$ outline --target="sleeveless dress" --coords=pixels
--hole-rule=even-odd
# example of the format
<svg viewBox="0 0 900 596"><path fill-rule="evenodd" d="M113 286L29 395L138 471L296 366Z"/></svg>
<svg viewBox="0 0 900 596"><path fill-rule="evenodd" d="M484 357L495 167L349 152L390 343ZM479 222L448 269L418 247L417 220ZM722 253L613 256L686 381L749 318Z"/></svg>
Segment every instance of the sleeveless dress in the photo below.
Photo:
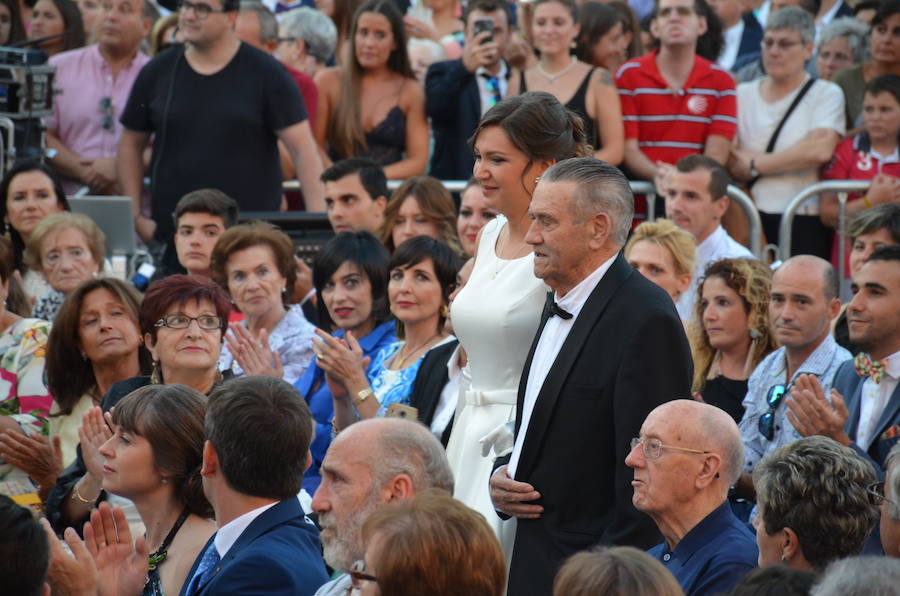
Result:
<svg viewBox="0 0 900 596"><path fill-rule="evenodd" d="M365 133L367 148L364 152L361 148L353 157L368 157L382 166L390 165L403 159L406 142L406 116L399 106L394 106L388 112L384 119L377 124L369 131ZM334 162L352 156L344 155L332 147L328 152L329 156Z"/></svg>
<svg viewBox="0 0 900 596"><path fill-rule="evenodd" d="M455 482L454 497L481 513L497 533L508 557L511 551L515 530L515 519L501 521L495 512L489 496L489 481L496 453L492 451L486 456L482 456L482 446L479 441L498 427L515 419L517 395L520 379L529 350L537 330L548 288L533 274L533 253L515 260L506 260L496 257L495 244L507 219L498 217L483 228L474 269L468 282L451 306L451 318L454 331L468 355L467 377L472 380L461 388L458 409L447 451Z"/></svg>
<svg viewBox="0 0 900 596"><path fill-rule="evenodd" d="M582 119L584 124L587 143L596 151L600 149L600 141L597 131L597 124L595 120L589 117L587 110L586 97L589 84L595 68L591 68L587 73L572 97L565 105L563 106L579 115ZM520 72L520 93L527 93L527 86L524 72Z"/></svg>

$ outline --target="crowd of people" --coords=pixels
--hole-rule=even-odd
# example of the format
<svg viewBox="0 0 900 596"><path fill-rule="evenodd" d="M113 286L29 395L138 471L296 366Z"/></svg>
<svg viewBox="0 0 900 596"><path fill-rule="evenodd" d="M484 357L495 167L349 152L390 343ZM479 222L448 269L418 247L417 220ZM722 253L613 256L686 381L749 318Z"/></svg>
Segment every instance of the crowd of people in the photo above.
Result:
<svg viewBox="0 0 900 596"><path fill-rule="evenodd" d="M0 0L0 45L29 44L49 54L59 92L46 122L47 160L16 162L0 179L0 590L19 595L383 594L534 595L900 595L900 0L661 0L649 1L356 0L273 2L226 0ZM130 197L136 235L154 262L148 285L116 275L104 229L69 200L86 194ZM325 212L334 233L308 262L299 257L291 237L272 222L242 220L242 213L289 211ZM826 180L868 180L868 190L846 196L822 191L793 213L791 245L782 261L751 252L750 233L777 247L787 206L805 187ZM729 185L743 186L759 211L762 231L729 199ZM634 196L633 180L650 181L657 194Z"/></svg>

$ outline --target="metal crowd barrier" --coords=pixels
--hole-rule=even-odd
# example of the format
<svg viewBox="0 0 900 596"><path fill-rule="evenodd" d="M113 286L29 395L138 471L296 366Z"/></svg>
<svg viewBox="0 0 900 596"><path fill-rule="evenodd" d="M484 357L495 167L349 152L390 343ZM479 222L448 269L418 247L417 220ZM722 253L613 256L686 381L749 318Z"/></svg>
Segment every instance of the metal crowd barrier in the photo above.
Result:
<svg viewBox="0 0 900 596"><path fill-rule="evenodd" d="M847 220L846 213L846 205L849 192L866 191L870 185L870 181L858 180L827 180L811 185L800 192L790 200L782 216L779 234L779 256L781 260L785 260L791 256L792 226L796 214L800 207L809 200L824 192L837 192L839 208L839 213L837 230L838 234L838 255L843 255L845 251ZM842 256L838 261L838 278L842 280L846 277L845 260Z"/></svg>

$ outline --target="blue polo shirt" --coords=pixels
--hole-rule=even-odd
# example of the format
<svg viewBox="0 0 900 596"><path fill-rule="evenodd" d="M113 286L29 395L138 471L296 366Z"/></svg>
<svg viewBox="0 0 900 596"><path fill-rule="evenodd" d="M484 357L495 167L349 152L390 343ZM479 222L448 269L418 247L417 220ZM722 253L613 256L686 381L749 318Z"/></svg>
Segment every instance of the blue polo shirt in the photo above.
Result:
<svg viewBox="0 0 900 596"><path fill-rule="evenodd" d="M748 527L734 516L727 500L686 534L673 550L669 550L666 541L654 547L647 552L661 562L673 575L679 583L687 596L712 595L729 592L742 578L745 574L756 567L758 562L758 549L755 537Z"/></svg>

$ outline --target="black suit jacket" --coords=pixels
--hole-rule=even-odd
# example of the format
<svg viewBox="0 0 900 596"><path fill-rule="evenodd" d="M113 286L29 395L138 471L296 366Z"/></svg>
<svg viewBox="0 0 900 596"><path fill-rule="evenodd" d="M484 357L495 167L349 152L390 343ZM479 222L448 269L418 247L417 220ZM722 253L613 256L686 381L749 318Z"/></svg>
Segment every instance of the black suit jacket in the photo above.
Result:
<svg viewBox="0 0 900 596"><path fill-rule="evenodd" d="M418 420L427 427L431 426L442 393L449 380L447 364L460 342L456 340L436 347L428 351L420 366L415 379L410 397L410 405L418 409ZM446 447L451 433L453 422L452 417L441 436L441 443Z"/></svg>
<svg viewBox="0 0 900 596"><path fill-rule="evenodd" d="M443 180L468 180L472 175L474 163L468 140L474 132L481 118L481 99L475 75L467 70L460 59L433 63L427 71L425 85L427 114L430 119L434 138L434 147L429 174ZM507 68L507 80L512 69Z"/></svg>
<svg viewBox="0 0 900 596"><path fill-rule="evenodd" d="M547 318L545 314L527 360L519 387L516 433L527 432L514 479L532 484L543 496L536 502L545 508L539 519L519 519L508 584L510 595L550 594L555 573L566 557L597 544L633 545L644 550L661 541L654 522L632 506L632 470L623 462L646 416L662 402L689 397L693 367L688 341L670 296L634 270L620 253L589 297L558 354L538 394L528 428L520 428L526 385L535 349Z"/></svg>

